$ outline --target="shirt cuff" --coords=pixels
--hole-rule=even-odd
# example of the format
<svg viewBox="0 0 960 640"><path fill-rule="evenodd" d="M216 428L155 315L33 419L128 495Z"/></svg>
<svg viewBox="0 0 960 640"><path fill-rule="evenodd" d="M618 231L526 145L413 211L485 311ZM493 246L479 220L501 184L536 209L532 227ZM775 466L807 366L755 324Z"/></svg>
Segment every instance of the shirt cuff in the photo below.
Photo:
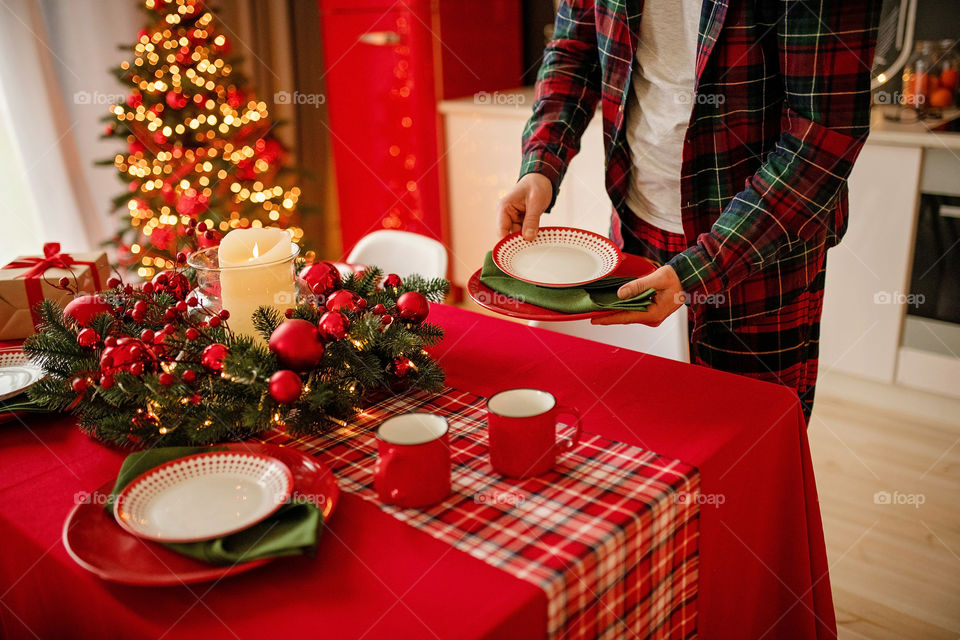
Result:
<svg viewBox="0 0 960 640"><path fill-rule="evenodd" d="M717 294L726 288L716 263L700 245L694 245L676 255L667 262L675 271L680 281L683 291L689 294L697 293L702 294Z"/></svg>

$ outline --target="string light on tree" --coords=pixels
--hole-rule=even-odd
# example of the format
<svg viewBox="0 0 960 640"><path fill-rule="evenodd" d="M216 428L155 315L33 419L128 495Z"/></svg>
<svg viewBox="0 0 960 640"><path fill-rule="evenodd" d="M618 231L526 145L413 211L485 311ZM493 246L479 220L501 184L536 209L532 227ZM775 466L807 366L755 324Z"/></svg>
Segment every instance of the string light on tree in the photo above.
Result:
<svg viewBox="0 0 960 640"><path fill-rule="evenodd" d="M131 90L125 101L112 107L113 121L104 136L122 140L126 147L110 161L129 188L114 200L114 207L123 213L118 238L120 260L145 279L174 266L177 251L216 244L221 234L233 228L276 226L289 229L295 242L304 235L295 224L301 189L280 179L279 174L287 162L287 151L270 133L272 125L266 103L253 97L243 78L227 60L231 46L228 37L219 31L213 14L202 0L144 0L152 24L139 33L129 58L113 71ZM189 222L203 222L204 230L188 233Z"/></svg>

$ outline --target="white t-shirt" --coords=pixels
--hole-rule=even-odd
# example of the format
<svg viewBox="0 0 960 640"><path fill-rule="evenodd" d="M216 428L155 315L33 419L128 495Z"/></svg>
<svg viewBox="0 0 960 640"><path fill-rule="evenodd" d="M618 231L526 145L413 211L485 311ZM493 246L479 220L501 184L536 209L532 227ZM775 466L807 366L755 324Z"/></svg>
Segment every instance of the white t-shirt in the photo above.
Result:
<svg viewBox="0 0 960 640"><path fill-rule="evenodd" d="M628 98L626 134L633 166L626 202L635 215L654 226L675 233L682 233L680 180L683 140L691 113L695 82L695 64L701 0L645 0L640 27L640 37L631 79L632 91Z"/></svg>

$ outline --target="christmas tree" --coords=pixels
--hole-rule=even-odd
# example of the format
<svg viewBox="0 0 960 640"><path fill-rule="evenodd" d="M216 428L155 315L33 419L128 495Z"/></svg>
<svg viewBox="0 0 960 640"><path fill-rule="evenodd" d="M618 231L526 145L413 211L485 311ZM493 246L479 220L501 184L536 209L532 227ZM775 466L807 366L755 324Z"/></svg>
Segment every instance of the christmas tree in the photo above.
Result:
<svg viewBox="0 0 960 640"><path fill-rule="evenodd" d="M237 60L229 59L230 41L218 29L213 14L201 0L144 0L154 24L140 32L131 57L114 70L119 80L132 88L124 104L113 105L105 136L122 140L126 149L104 164L113 164L129 189L113 200L114 211L120 213L120 228L114 242L118 247L118 261L145 278L175 265L177 252L218 244L222 233L234 228L273 226L289 229L295 241L301 239L303 231L293 225L300 189L288 183L287 151L271 134L273 127L265 102L255 100L236 68ZM186 225L197 219L199 234L189 233Z"/></svg>

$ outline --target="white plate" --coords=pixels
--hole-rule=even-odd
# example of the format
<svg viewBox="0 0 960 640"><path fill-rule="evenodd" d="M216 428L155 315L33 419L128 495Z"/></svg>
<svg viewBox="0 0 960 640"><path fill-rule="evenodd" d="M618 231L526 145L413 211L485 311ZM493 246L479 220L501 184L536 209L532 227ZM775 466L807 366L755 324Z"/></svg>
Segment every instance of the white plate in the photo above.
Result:
<svg viewBox="0 0 960 640"><path fill-rule="evenodd" d="M562 227L543 227L538 232L536 239L531 242L525 241L519 233L512 234L504 238L493 248L493 260L500 269L516 279L547 287L568 287L586 284L610 275L620 264L622 256L616 245L601 235L581 229Z"/></svg>
<svg viewBox="0 0 960 640"><path fill-rule="evenodd" d="M191 542L219 537L242 530L270 516L289 498L293 483L292 472L280 460L261 454L241 452L211 452L180 458L151 469L128 484L114 503L114 517L121 527L139 537L166 542Z"/></svg>
<svg viewBox="0 0 960 640"><path fill-rule="evenodd" d="M25 391L43 377L44 373L41 368L30 363L22 350L16 347L12 348L0 349L0 402Z"/></svg>

